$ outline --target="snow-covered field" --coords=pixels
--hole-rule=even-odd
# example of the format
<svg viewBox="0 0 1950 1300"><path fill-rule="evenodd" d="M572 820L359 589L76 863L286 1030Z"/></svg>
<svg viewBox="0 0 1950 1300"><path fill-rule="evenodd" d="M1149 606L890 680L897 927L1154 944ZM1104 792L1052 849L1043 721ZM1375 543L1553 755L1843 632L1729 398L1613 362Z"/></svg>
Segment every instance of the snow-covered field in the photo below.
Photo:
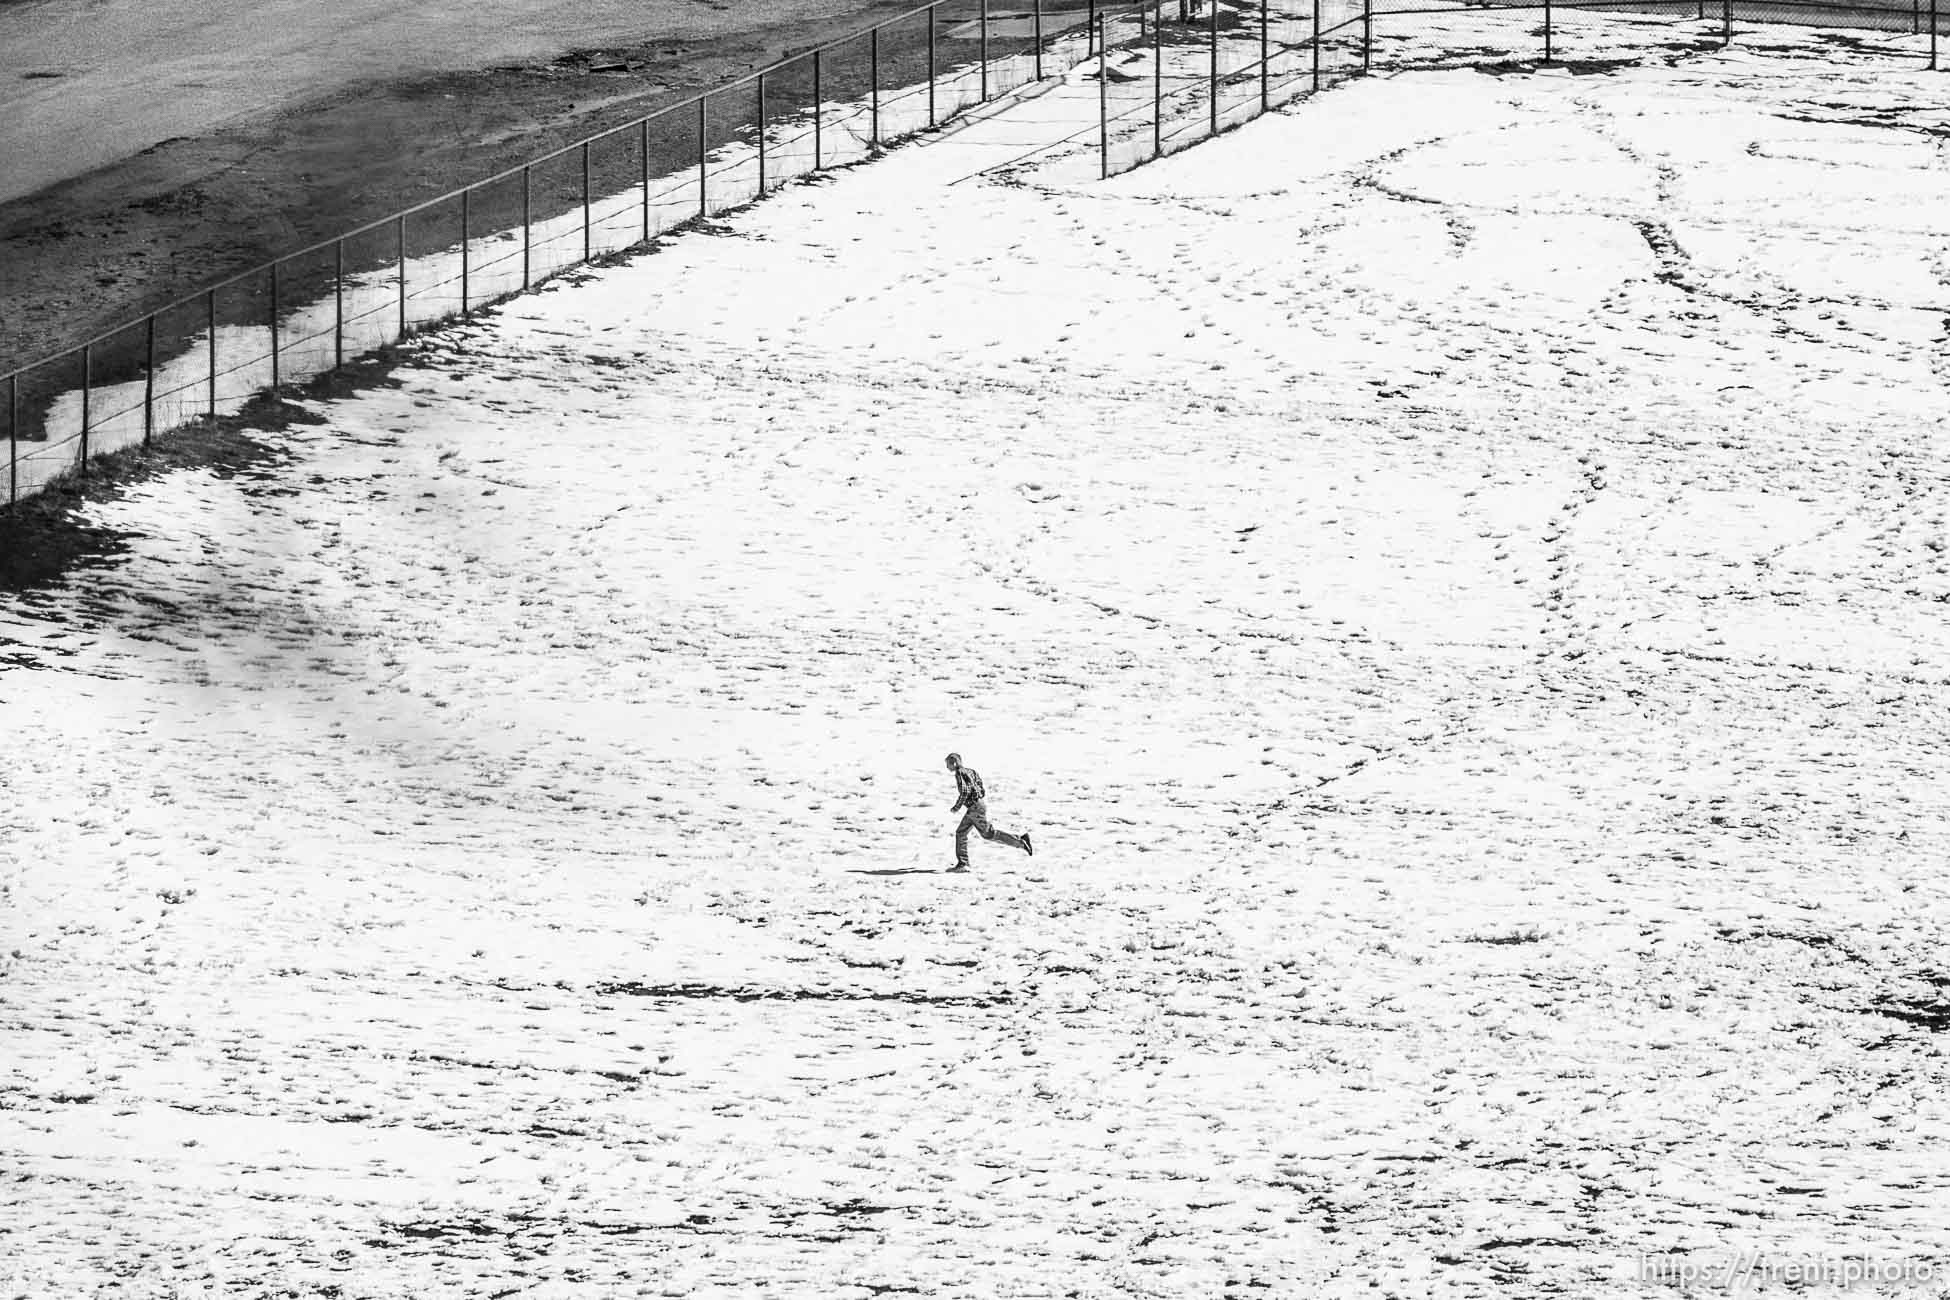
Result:
<svg viewBox="0 0 1950 1300"><path fill-rule="evenodd" d="M1946 903L1945 383L1950 214L1943 80L1833 51L1734 53L1605 74L1440 72L1361 81L1107 184L1089 179L1090 145L994 169L1093 120L1087 76L429 340L388 386L326 407L257 473L173 472L92 513L132 537L125 560L0 607L1 778L0 1294L168 1296L1379 1296L1640 1293L1664 1264L1855 1258L1944 1277L1950 1181ZM1035 858L976 844L974 872L951 876L949 749L983 771L999 826L1036 831Z"/></svg>

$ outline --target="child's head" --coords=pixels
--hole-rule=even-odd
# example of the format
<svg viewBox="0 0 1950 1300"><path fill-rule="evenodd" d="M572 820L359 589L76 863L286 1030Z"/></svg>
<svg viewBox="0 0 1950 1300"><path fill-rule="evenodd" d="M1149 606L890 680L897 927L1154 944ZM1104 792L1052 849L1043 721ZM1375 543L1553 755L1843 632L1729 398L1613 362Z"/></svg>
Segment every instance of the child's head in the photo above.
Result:
<svg viewBox="0 0 1950 1300"><path fill-rule="evenodd" d="M946 763L947 769L951 771L959 771L962 765L962 761L959 755L955 753L951 753L947 756Z"/></svg>

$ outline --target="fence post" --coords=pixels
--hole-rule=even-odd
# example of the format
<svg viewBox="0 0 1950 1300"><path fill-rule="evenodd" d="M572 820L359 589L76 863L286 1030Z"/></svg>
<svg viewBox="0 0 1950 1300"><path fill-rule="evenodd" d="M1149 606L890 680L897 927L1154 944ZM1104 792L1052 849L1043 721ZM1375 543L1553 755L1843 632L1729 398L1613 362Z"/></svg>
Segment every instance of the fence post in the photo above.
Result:
<svg viewBox="0 0 1950 1300"><path fill-rule="evenodd" d="M1162 155L1162 35L1165 0L1158 0L1152 26L1154 74L1154 160Z"/></svg>
<svg viewBox="0 0 1950 1300"><path fill-rule="evenodd" d="M1260 0L1260 65L1261 113L1265 114L1270 109L1270 25L1269 14L1270 0Z"/></svg>
<svg viewBox="0 0 1950 1300"><path fill-rule="evenodd" d="M1731 0L1722 0L1723 48L1730 46L1731 36Z"/></svg>
<svg viewBox="0 0 1950 1300"><path fill-rule="evenodd" d="M758 196L763 197L766 191L766 150L766 110L765 75L762 71L758 77L757 85L758 159Z"/></svg>
<svg viewBox="0 0 1950 1300"><path fill-rule="evenodd" d="M146 324L143 445L146 449L152 441L154 428L154 414L153 410L156 342L156 319L153 314L148 317Z"/></svg>
<svg viewBox="0 0 1950 1300"><path fill-rule="evenodd" d="M699 181L699 213L701 218L709 216L707 139L708 125L707 96L701 96L698 101Z"/></svg>
<svg viewBox="0 0 1950 1300"><path fill-rule="evenodd" d="M1207 0L1210 7L1208 27L1210 110L1210 132L1215 136L1219 133L1220 125L1219 118L1220 112L1218 48L1218 0Z"/></svg>
<svg viewBox="0 0 1950 1300"><path fill-rule="evenodd" d="M989 100L989 15L988 0L980 0L980 20L979 43L980 71L980 102L985 103Z"/></svg>
<svg viewBox="0 0 1950 1300"><path fill-rule="evenodd" d="M334 371L342 370L344 365L344 242L342 237L335 241L334 302Z"/></svg>
<svg viewBox="0 0 1950 1300"><path fill-rule="evenodd" d="M80 468L84 473L87 468L91 419L92 357L92 344L84 344L82 348L82 412L80 442Z"/></svg>
<svg viewBox="0 0 1950 1300"><path fill-rule="evenodd" d="M274 390L279 386L281 377L280 356L280 329L279 325L280 299L279 262L273 261L269 267L270 287L271 386Z"/></svg>
<svg viewBox="0 0 1950 1300"><path fill-rule="evenodd" d="M18 397L18 374L9 377L9 501L10 505L17 501L17 468L18 464L17 441Z"/></svg>
<svg viewBox="0 0 1950 1300"><path fill-rule="evenodd" d="M1553 61L1554 53L1554 38L1553 13L1551 0L1544 0L1544 61L1547 65Z"/></svg>
<svg viewBox="0 0 1950 1300"><path fill-rule="evenodd" d="M1042 0L1033 0L1034 77L1039 82L1044 78L1043 55L1043 25Z"/></svg>
<svg viewBox="0 0 1950 1300"><path fill-rule="evenodd" d="M937 93L936 86L937 72L936 31L938 6L931 4L927 11L927 64L929 123L931 129L938 124L937 109Z"/></svg>
<svg viewBox="0 0 1950 1300"><path fill-rule="evenodd" d="M1318 93L1321 83L1321 55L1320 0L1312 0L1312 90Z"/></svg>
<svg viewBox="0 0 1950 1300"><path fill-rule="evenodd" d="M592 253L592 208L590 146L586 140L581 148L583 227L583 261L588 262Z"/></svg>
<svg viewBox="0 0 1950 1300"><path fill-rule="evenodd" d="M880 27L876 26L870 31L870 77L871 93L870 150L878 150L880 146Z"/></svg>
<svg viewBox="0 0 1950 1300"><path fill-rule="evenodd" d="M814 141L815 161L815 171L823 170L823 149L822 134L823 112L822 81L822 51L815 49L813 56Z"/></svg>
<svg viewBox="0 0 1950 1300"><path fill-rule="evenodd" d="M522 169L522 231L523 237L522 260L522 288L526 291L531 285L531 167L525 164Z"/></svg>
<svg viewBox="0 0 1950 1300"><path fill-rule="evenodd" d="M462 315L467 315L470 310L470 252L469 248L470 212L470 201L471 189L464 189L461 194L461 217L460 226Z"/></svg>
<svg viewBox="0 0 1950 1300"><path fill-rule="evenodd" d="M1103 21L1101 14L1098 18L1099 29L1095 34L1097 38L1099 66L1100 151L1100 179L1109 179L1108 120L1108 58L1107 43L1101 29Z"/></svg>
<svg viewBox="0 0 1950 1300"><path fill-rule="evenodd" d="M398 334L401 339L405 339L407 332L407 285L406 240L405 236L406 218L402 215L396 220L396 249L398 261L399 300L398 305Z"/></svg>
<svg viewBox="0 0 1950 1300"><path fill-rule="evenodd" d="M1372 0L1363 0L1362 28L1363 32L1362 61L1362 71L1364 75L1370 73L1372 58Z"/></svg>
<svg viewBox="0 0 1950 1300"><path fill-rule="evenodd" d="M208 418L214 422L217 415L217 383L218 361L216 293L213 289L208 292L206 299L207 328L209 337L208 356Z"/></svg>
<svg viewBox="0 0 1950 1300"><path fill-rule="evenodd" d="M648 244L651 238L650 165L648 117L639 122L641 213L641 242Z"/></svg>
<svg viewBox="0 0 1950 1300"><path fill-rule="evenodd" d="M1930 70L1939 70L1938 58L1939 6L1938 0L1930 0Z"/></svg>

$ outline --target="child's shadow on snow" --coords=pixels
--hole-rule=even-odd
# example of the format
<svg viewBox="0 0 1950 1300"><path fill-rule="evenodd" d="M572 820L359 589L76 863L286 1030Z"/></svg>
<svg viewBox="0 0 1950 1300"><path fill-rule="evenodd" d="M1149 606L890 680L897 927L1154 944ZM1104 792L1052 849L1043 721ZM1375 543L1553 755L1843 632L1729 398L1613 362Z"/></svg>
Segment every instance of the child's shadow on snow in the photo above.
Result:
<svg viewBox="0 0 1950 1300"><path fill-rule="evenodd" d="M915 867L905 868L873 869L853 869L851 873L885 877L890 876L901 876L911 874L944 874L940 869Z"/></svg>

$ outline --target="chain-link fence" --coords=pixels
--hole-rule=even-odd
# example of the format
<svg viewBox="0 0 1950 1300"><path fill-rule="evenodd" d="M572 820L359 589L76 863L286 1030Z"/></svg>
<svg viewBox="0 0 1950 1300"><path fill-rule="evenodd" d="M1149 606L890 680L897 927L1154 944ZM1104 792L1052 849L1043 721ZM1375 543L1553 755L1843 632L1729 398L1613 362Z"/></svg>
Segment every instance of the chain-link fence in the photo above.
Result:
<svg viewBox="0 0 1950 1300"><path fill-rule="evenodd" d="M1729 46L1757 24L1786 23L1897 33L1889 57L1939 69L1940 0L1604 0L1430 3L1426 0L1148 0L1117 26L1107 25L1100 75L1102 173L1106 178L1196 144L1271 109L1363 73L1504 63L1516 60L1630 62L1650 55Z"/></svg>
<svg viewBox="0 0 1950 1300"><path fill-rule="evenodd" d="M53 357L0 376L0 431L7 441L6 504L101 455L195 421L235 412L262 391L311 379L431 324L462 315L592 259L640 245L685 223L749 203L792 178L869 158L882 146L941 124L996 96L1087 63L1098 74L1100 173L1112 175L1189 146L1283 104L1366 72L1535 59L1570 61L1729 45L1755 24L1781 21L1887 32L1892 54L1938 67L1939 0L1536 0L1433 4L1425 0L937 0L865 31L814 47L739 81L209 287Z"/></svg>
<svg viewBox="0 0 1950 1300"><path fill-rule="evenodd" d="M646 243L684 224L750 203L794 178L852 162L1032 82L1061 75L1094 55L1093 35L1106 14L1135 7L1134 0L935 0L867 30L818 45L723 87L223 281L55 356L0 375L0 432L6 446L5 506L107 452L147 442L170 429L236 412L264 390L305 382L435 323L461 316L577 265Z"/></svg>

